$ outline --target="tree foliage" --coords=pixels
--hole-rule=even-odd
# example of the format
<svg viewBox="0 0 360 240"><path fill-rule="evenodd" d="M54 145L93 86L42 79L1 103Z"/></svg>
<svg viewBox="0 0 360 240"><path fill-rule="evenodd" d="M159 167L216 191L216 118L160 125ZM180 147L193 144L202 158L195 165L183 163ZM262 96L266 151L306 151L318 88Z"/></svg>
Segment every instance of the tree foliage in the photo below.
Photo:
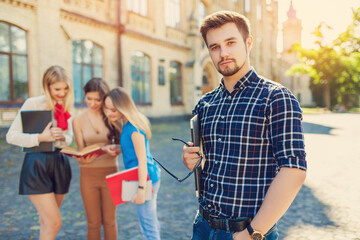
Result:
<svg viewBox="0 0 360 240"><path fill-rule="evenodd" d="M330 44L325 44L323 30L332 28L324 23L322 23L318 26L313 33L316 37L315 45L316 49L303 49L300 44L296 44L292 47L292 51L298 52L300 59L300 63L292 66L287 72L289 75L300 74L306 74L310 76L311 81L310 85L315 101L318 106L324 106L331 110L336 104L341 104L348 108L359 106L360 84L360 7L356 10L353 10L353 22L348 26L346 31L342 33Z"/></svg>

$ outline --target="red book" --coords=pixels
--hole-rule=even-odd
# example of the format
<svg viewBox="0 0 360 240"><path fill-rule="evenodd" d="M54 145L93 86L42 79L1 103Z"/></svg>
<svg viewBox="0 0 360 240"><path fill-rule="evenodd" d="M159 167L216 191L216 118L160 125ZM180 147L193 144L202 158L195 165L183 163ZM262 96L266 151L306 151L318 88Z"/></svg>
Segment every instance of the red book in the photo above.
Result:
<svg viewBox="0 0 360 240"><path fill-rule="evenodd" d="M123 182L130 181L138 181L138 166L133 168L122 171L109 175L106 176L107 185L108 185L113 202L115 206L126 202L128 201L123 201L122 196ZM148 175L146 180L150 180L149 175Z"/></svg>

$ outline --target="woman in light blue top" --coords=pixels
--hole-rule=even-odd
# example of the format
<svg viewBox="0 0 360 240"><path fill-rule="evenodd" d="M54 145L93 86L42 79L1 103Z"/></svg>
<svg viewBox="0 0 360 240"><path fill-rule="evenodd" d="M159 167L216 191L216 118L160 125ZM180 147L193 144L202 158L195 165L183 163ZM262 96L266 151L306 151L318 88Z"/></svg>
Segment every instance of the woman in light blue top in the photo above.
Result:
<svg viewBox="0 0 360 240"><path fill-rule="evenodd" d="M146 239L150 240L154 239L156 240L160 239L160 228L157 216L156 205L157 195L160 185L160 169L154 161L150 152L149 144L149 140L151 137L150 122L144 115L139 112L131 98L124 89L119 87L112 90L105 96L105 113L113 125L118 126L123 126L121 133L120 142L122 150L124 165L126 169L132 168L138 166L139 182L138 191L131 202L137 204L137 209L141 230ZM147 174L149 175L151 182L152 180L153 190L152 199L149 201L145 201L145 191Z"/></svg>

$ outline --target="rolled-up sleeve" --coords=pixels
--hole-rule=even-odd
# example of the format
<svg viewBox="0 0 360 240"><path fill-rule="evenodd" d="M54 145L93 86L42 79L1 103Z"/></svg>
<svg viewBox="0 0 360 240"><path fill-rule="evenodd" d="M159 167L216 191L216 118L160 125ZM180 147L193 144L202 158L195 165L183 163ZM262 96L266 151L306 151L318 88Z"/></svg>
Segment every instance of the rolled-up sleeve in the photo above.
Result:
<svg viewBox="0 0 360 240"><path fill-rule="evenodd" d="M270 126L270 138L272 142L272 146L275 157L276 163L279 168L283 167L296 168L306 170L307 166L303 132L302 125L302 111L298 101L288 89L284 88L279 88L274 90L271 96L270 101L269 126Z"/></svg>

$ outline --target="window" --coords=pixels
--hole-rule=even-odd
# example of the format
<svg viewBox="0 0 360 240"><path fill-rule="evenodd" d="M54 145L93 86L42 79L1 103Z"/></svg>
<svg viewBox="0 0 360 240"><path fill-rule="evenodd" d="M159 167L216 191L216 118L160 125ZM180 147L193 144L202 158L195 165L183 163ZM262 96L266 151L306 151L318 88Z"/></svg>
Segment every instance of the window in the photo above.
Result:
<svg viewBox="0 0 360 240"><path fill-rule="evenodd" d="M246 13L249 13L251 9L251 1L249 0L245 0L244 4L245 4L244 8Z"/></svg>
<svg viewBox="0 0 360 240"><path fill-rule="evenodd" d="M132 97L136 104L149 104L150 102L150 59L148 56L141 52L136 52L132 54L131 59L131 67L132 89Z"/></svg>
<svg viewBox="0 0 360 240"><path fill-rule="evenodd" d="M180 28L180 0L164 0L165 2L165 10L164 8L165 14L165 24L170 27L176 28Z"/></svg>
<svg viewBox="0 0 360 240"><path fill-rule="evenodd" d="M198 25L200 28L203 19L206 17L207 13L205 4L203 2L199 2L198 5Z"/></svg>
<svg viewBox="0 0 360 240"><path fill-rule="evenodd" d="M75 98L75 103L81 103L84 96L82 89L85 84L93 77L103 77L103 52L102 48L91 41L87 40L78 40L73 42L73 82Z"/></svg>
<svg viewBox="0 0 360 240"><path fill-rule="evenodd" d="M208 79L209 73L207 68L206 67L203 71L202 82L203 85L208 85L209 84L209 80Z"/></svg>
<svg viewBox="0 0 360 240"><path fill-rule="evenodd" d="M178 104L182 103L182 75L181 71L182 71L180 62L173 61L171 62L170 63L170 67L169 71L170 75L169 74L170 90L170 94L171 104Z"/></svg>
<svg viewBox="0 0 360 240"><path fill-rule="evenodd" d="M144 16L147 16L148 12L148 4L147 0L127 0L126 3L128 12L129 11L131 11Z"/></svg>
<svg viewBox="0 0 360 240"><path fill-rule="evenodd" d="M262 10L261 1L258 1L257 6L257 19L260 20L262 19Z"/></svg>
<svg viewBox="0 0 360 240"><path fill-rule="evenodd" d="M27 42L27 33L23 30L13 25L0 21L0 102L15 103L23 103L26 98L28 98L28 65Z"/></svg>

